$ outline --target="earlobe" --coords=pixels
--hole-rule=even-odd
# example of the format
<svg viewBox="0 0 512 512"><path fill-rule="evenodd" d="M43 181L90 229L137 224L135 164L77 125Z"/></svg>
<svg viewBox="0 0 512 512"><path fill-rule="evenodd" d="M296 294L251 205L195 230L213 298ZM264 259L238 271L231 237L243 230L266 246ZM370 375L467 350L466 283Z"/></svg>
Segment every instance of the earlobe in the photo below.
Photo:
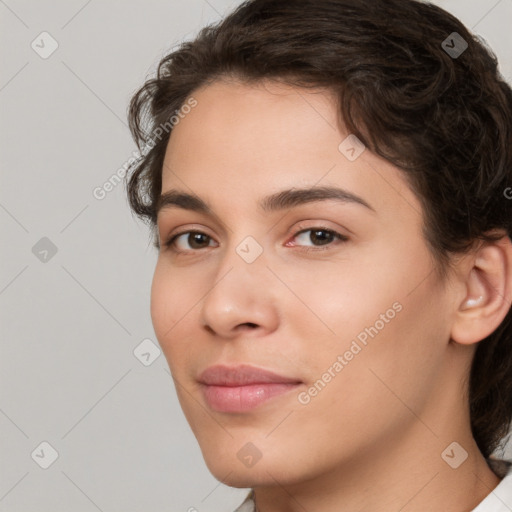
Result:
<svg viewBox="0 0 512 512"><path fill-rule="evenodd" d="M456 311L451 333L451 339L455 342L462 344L472 344L483 340L495 331L504 319L511 307L512 285L512 246L510 238L506 237L497 242L484 244L473 257L471 269L466 275L464 286L465 294Z"/></svg>

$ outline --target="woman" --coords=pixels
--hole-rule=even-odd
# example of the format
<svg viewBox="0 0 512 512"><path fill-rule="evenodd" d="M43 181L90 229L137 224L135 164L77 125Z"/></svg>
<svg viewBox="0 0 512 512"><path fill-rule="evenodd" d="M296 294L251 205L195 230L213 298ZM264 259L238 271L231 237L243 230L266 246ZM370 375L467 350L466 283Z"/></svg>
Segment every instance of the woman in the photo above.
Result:
<svg viewBox="0 0 512 512"><path fill-rule="evenodd" d="M129 172L128 191L132 210L150 223L159 252L151 294L151 313L156 334L173 375L180 403L213 475L229 486L253 489L238 511L394 511L495 512L512 510L512 475L509 462L491 458L509 430L512 412L512 201L507 193L512 183L512 91L499 74L495 58L457 19L436 6L411 0L256 0L245 2L221 23L209 27L160 61L157 77L146 82L131 101L130 126L142 155Z"/></svg>

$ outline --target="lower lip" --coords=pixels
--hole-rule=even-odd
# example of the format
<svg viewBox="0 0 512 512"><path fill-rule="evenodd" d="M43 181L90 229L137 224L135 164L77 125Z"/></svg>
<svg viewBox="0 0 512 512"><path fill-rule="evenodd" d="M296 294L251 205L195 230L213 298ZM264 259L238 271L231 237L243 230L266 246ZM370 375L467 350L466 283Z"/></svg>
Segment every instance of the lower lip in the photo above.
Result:
<svg viewBox="0 0 512 512"><path fill-rule="evenodd" d="M242 412L251 410L272 398L283 394L295 388L300 384L288 383L261 383L241 386L227 386L205 385L203 389L204 396L211 409L221 412Z"/></svg>

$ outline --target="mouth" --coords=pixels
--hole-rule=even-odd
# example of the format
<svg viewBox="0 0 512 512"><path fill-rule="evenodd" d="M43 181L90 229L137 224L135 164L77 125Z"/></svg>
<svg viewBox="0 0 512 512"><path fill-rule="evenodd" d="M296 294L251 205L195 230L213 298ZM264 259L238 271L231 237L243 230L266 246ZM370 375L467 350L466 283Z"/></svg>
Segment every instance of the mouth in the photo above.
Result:
<svg viewBox="0 0 512 512"><path fill-rule="evenodd" d="M218 365L207 368L197 379L201 385L204 398L209 407L213 410L219 412L229 412L233 413L249 411L273 398L297 388L303 382L298 379L286 377L263 369L248 365L241 365L233 367Z"/></svg>

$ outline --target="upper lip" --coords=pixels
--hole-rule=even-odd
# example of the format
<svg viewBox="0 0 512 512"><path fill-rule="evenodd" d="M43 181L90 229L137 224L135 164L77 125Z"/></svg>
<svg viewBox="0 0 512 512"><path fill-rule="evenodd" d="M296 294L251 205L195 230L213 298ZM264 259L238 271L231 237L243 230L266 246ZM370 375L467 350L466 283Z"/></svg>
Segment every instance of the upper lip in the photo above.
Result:
<svg viewBox="0 0 512 512"><path fill-rule="evenodd" d="M201 373L198 379L201 383L208 385L225 386L241 386L254 384L277 383L300 383L300 379L286 377L267 370L249 365L243 364L236 366L227 366L221 365L211 366Z"/></svg>

